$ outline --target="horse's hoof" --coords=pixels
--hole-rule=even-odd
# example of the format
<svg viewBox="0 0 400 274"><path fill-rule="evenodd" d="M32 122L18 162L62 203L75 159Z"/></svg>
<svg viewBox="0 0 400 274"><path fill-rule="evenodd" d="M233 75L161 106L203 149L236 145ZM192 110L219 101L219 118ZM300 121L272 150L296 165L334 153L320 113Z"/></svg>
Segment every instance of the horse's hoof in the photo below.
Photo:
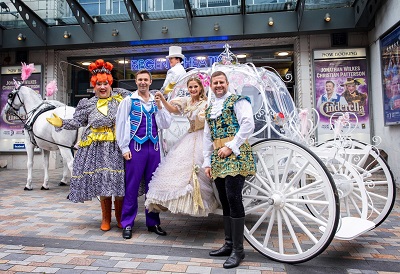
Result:
<svg viewBox="0 0 400 274"><path fill-rule="evenodd" d="M57 185L62 186L67 186L67 184L63 182L61 182Z"/></svg>
<svg viewBox="0 0 400 274"><path fill-rule="evenodd" d="M32 191L34 189L32 188L24 187L24 191Z"/></svg>
<svg viewBox="0 0 400 274"><path fill-rule="evenodd" d="M42 186L41 189L42 190L49 190L49 188L46 188Z"/></svg>

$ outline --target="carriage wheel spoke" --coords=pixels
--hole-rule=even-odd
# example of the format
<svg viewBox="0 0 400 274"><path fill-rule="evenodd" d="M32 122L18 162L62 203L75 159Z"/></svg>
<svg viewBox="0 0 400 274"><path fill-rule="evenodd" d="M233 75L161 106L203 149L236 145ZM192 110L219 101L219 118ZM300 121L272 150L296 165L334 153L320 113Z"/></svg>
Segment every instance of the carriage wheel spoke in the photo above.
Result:
<svg viewBox="0 0 400 274"><path fill-rule="evenodd" d="M283 230L282 223L282 217L280 213L280 210L277 210L277 218L278 234L278 238L279 252L280 254L284 254L284 250L283 235L282 228Z"/></svg>
<svg viewBox="0 0 400 274"><path fill-rule="evenodd" d="M321 179L319 180L318 180L305 186L299 187L301 188L296 189L293 191L286 194L287 197L292 196L296 194L298 194L320 184L323 183ZM322 194L324 190L321 187L320 189L315 189L317 190L313 192L316 193L322 192ZM308 195L310 192L305 193Z"/></svg>
<svg viewBox="0 0 400 274"><path fill-rule="evenodd" d="M360 216L362 216L362 212L360 211L359 207L356 203L356 202L353 197L350 196L349 198L355 209ZM353 196L357 197L358 196L353 194ZM360 196L359 198L361 198Z"/></svg>
<svg viewBox="0 0 400 274"><path fill-rule="evenodd" d="M284 186L284 182L286 182L289 171L290 164L293 157L293 150L290 150L290 152L287 158L287 160L285 166L284 173L283 173L280 185L279 190L282 190Z"/></svg>
<svg viewBox="0 0 400 274"><path fill-rule="evenodd" d="M367 154L366 152L356 165L358 167L362 167L366 161L369 155L370 155L369 152Z"/></svg>
<svg viewBox="0 0 400 274"><path fill-rule="evenodd" d="M256 153L258 157L258 160L261 164L269 182L271 182L271 186L272 186L272 182L274 182L274 181L271 177L268 171L268 169L265 163L264 159L259 151L256 152Z"/></svg>
<svg viewBox="0 0 400 274"><path fill-rule="evenodd" d="M296 248L298 253L302 253L303 251L298 240L288 216L285 211L281 211L281 213L285 221L287 227L291 236L293 242Z"/></svg>
<svg viewBox="0 0 400 274"><path fill-rule="evenodd" d="M371 198L371 196L375 198L377 198L383 200L383 202L386 202L388 200L387 197L382 196L372 192L366 191L368 197ZM377 210L376 207L373 206L373 202L371 199L367 204L368 208L370 209L377 214L381 214L381 211ZM357 198L362 201L362 198L358 194L353 192L353 196ZM353 190L355 190L359 193L361 192L360 189L356 188Z"/></svg>
<svg viewBox="0 0 400 274"><path fill-rule="evenodd" d="M273 162L274 174L274 179L275 189L279 189L279 173L278 169L279 165L277 161L278 161L277 156L278 155L276 151L276 146L272 147Z"/></svg>
<svg viewBox="0 0 400 274"><path fill-rule="evenodd" d="M382 166L378 165L379 166L376 166L370 170L366 171L369 173L373 173L378 172L382 170Z"/></svg>
<svg viewBox="0 0 400 274"><path fill-rule="evenodd" d="M264 248L267 247L269 240L271 236L271 232L275 221L275 216L276 210L273 209L272 212L270 220L268 226L266 234L264 238L263 246Z"/></svg>
<svg viewBox="0 0 400 274"><path fill-rule="evenodd" d="M269 207L270 205L267 201L266 203L260 204L249 209L244 212L247 214L249 214L254 212L261 208L265 207Z"/></svg>
<svg viewBox="0 0 400 274"><path fill-rule="evenodd" d="M242 197L248 199L252 199L260 201L267 201L269 198L267 196L263 196L248 194L243 194Z"/></svg>
<svg viewBox="0 0 400 274"><path fill-rule="evenodd" d="M378 211L373 205L374 204L368 203L368 208L370 209L375 213L379 215L381 212L382 211Z"/></svg>
<svg viewBox="0 0 400 274"><path fill-rule="evenodd" d="M272 192L273 191L271 187L269 186L268 182L272 182L270 181L266 178L262 176L257 173L256 172L255 176L259 181L262 185L268 192ZM249 184L253 182L248 182Z"/></svg>
<svg viewBox="0 0 400 274"><path fill-rule="evenodd" d="M292 179L286 186L283 192L287 192L289 188L290 188L299 181L304 172L304 171L308 166L310 164L308 160L297 172L297 173Z"/></svg>
<svg viewBox="0 0 400 274"><path fill-rule="evenodd" d="M368 195L368 196L373 197L379 199L383 201L387 201L388 199L388 197L387 196L383 196L367 190L366 191Z"/></svg>
<svg viewBox="0 0 400 274"><path fill-rule="evenodd" d="M375 186L383 186L387 187L388 185L388 181L386 180L382 180L384 181L375 181L371 182L367 181L364 181L364 186L368 187L369 189L369 185L372 183Z"/></svg>
<svg viewBox="0 0 400 274"><path fill-rule="evenodd" d="M288 208L284 208L285 212L291 217L302 230L314 243L317 243L318 241L312 234L309 229L307 229L305 225L294 215L292 211L291 212ZM324 226L326 227L326 222Z"/></svg>
<svg viewBox="0 0 400 274"><path fill-rule="evenodd" d="M296 212L307 218L312 221L325 227L327 226L326 222L324 222L321 220L299 208L295 206L288 203L286 203L286 207L291 209L291 210Z"/></svg>
<svg viewBox="0 0 400 274"><path fill-rule="evenodd" d="M262 187L258 186L252 182L247 182L247 184L253 188L257 189L259 191L264 194L264 195L269 196L272 191L271 187L270 189L269 187L256 172L256 177L261 183L265 188L264 190Z"/></svg>
<svg viewBox="0 0 400 274"><path fill-rule="evenodd" d="M274 207L269 207L262 215L259 219L253 226L249 232L249 234L253 234L257 228L261 225L273 208ZM247 215L247 212L246 213Z"/></svg>
<svg viewBox="0 0 400 274"><path fill-rule="evenodd" d="M311 204L318 205L329 205L329 201L318 200L300 199L286 199L286 202L295 203Z"/></svg>

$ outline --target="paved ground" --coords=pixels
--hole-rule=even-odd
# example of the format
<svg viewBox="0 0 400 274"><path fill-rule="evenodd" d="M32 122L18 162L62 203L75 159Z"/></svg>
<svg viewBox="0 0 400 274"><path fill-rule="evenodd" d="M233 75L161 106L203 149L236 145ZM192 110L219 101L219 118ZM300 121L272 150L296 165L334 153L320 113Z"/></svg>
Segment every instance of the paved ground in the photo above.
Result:
<svg viewBox="0 0 400 274"><path fill-rule="evenodd" d="M162 214L162 227L167 230L168 236L164 237L148 232L145 226L143 210L141 210L135 225L132 239L126 240L121 237L121 230L116 227L114 218L111 231L104 232L99 229L101 216L99 202L95 200L81 204L75 204L67 201L68 187L58 187L61 170L53 170L50 174L50 191L40 191L42 176L40 169L34 172L34 191L24 191L26 170L14 170L0 169L0 273L145 273L308 273L400 273L400 203L396 202L392 213L381 226L351 241L334 240L328 248L321 255L303 264L293 265L276 262L261 255L246 243L246 258L238 269L226 270L222 268L223 259L215 259L208 256L209 250L220 246L223 242L222 218L218 215L213 215L206 218L197 218L167 213Z"/></svg>

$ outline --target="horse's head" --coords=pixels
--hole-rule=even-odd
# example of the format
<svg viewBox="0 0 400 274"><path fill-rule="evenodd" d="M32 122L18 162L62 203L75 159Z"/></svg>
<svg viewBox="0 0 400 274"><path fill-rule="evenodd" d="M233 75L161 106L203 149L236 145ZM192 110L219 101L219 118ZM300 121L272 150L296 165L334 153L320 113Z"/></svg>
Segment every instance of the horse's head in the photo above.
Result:
<svg viewBox="0 0 400 274"><path fill-rule="evenodd" d="M4 112L7 113L13 113L18 112L21 106L23 106L24 103L19 93L20 93L20 89L23 88L22 84L14 79L14 84L15 86L13 90L8 95L7 104L5 105Z"/></svg>

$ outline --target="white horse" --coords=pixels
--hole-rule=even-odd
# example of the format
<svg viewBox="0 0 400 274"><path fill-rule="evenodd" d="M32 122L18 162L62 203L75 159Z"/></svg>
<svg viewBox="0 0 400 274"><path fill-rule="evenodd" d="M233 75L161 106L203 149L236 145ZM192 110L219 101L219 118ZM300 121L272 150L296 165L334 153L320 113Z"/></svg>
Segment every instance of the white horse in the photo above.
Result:
<svg viewBox="0 0 400 274"><path fill-rule="evenodd" d="M76 108L71 107L54 100L43 100L40 95L30 88L15 82L15 88L8 96L7 104L4 109L4 113L11 113L18 116L18 111L22 106L27 114L27 119L23 121L24 123L25 146L28 158L27 165L28 172L27 183L24 190L32 190L32 176L34 153L34 147L42 148L44 159L43 165L44 169L44 180L41 190L49 190L48 182L49 178L48 172L50 151L54 151L59 150L63 159L63 176L59 185L66 185L70 178L72 173L73 159L73 148L79 137L80 130L66 130L56 131L54 126L48 123L46 118L53 117L53 113L57 114L60 118L68 119L72 118Z"/></svg>

